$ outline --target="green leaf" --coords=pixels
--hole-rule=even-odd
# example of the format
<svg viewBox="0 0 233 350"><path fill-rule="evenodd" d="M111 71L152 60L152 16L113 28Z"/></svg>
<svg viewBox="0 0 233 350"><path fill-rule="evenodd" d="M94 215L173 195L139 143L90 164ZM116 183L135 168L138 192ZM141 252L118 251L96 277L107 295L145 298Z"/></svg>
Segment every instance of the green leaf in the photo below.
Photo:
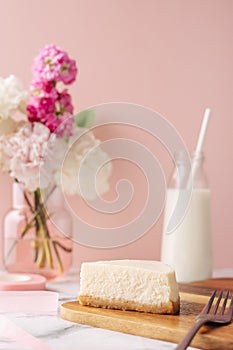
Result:
<svg viewBox="0 0 233 350"><path fill-rule="evenodd" d="M91 109L89 110L85 110L75 115L74 117L76 125L81 128L89 128L93 125L95 117L95 111Z"/></svg>

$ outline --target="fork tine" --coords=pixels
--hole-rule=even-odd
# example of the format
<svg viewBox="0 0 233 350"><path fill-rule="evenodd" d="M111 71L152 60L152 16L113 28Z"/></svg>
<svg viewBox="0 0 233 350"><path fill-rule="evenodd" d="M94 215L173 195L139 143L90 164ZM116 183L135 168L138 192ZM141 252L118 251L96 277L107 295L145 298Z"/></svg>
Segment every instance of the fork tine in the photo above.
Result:
<svg viewBox="0 0 233 350"><path fill-rule="evenodd" d="M213 311L213 314L216 314L217 311L221 300L222 298L223 291L222 290L219 294L219 296Z"/></svg>
<svg viewBox="0 0 233 350"><path fill-rule="evenodd" d="M206 313L208 313L213 303L217 290L214 290L208 302L205 306L201 312L201 314Z"/></svg>
<svg viewBox="0 0 233 350"><path fill-rule="evenodd" d="M233 293L232 296L231 301L229 309L227 313L229 316L230 314L232 318L233 314Z"/></svg>
<svg viewBox="0 0 233 350"><path fill-rule="evenodd" d="M225 310L228 298L229 294L229 291L227 291L226 294L222 307L220 311L220 315L223 315Z"/></svg>

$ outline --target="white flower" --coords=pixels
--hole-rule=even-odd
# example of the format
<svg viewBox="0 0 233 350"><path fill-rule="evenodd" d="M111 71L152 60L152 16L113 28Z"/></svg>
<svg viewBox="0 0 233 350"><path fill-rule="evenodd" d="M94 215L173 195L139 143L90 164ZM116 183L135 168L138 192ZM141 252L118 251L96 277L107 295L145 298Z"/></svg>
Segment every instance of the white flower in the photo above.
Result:
<svg viewBox="0 0 233 350"><path fill-rule="evenodd" d="M111 174L112 168L109 157L100 147L100 141L94 137L93 133L89 131L87 132L79 129L71 138L69 142L70 146L63 163L61 171L61 174L57 174L57 181L60 182L65 193L73 195L77 193L87 200L93 200L98 196L102 195L109 189L109 185L108 181Z"/></svg>
<svg viewBox="0 0 233 350"><path fill-rule="evenodd" d="M17 129L17 123L11 118L7 118L9 119L0 119L0 137L4 135L7 135L12 133L16 131Z"/></svg>
<svg viewBox="0 0 233 350"><path fill-rule="evenodd" d="M64 158L68 148L68 145L63 138L57 138L55 134L52 134L53 138L50 142L51 146L47 147L44 162L40 168L40 188L45 188L50 184L56 183L56 179L57 175L61 168L62 164Z"/></svg>
<svg viewBox="0 0 233 350"><path fill-rule="evenodd" d="M25 113L26 109L26 103L28 95L29 94L25 91L24 91L20 82L14 75L11 75L5 79L0 77L0 119L7 119L7 118L12 116L16 111L20 111L24 113Z"/></svg>
<svg viewBox="0 0 233 350"><path fill-rule="evenodd" d="M17 129L17 123L11 118L7 118L9 119L4 119L0 120L0 170L3 166L3 159L2 161L3 155L3 143L5 136L14 133Z"/></svg>
<svg viewBox="0 0 233 350"><path fill-rule="evenodd" d="M100 146L90 150L81 164L79 175L79 182L80 192L81 196L89 200L94 200L98 196L100 196L105 193L109 190L109 183L108 181L112 171L112 165L109 158L108 154L103 151Z"/></svg>

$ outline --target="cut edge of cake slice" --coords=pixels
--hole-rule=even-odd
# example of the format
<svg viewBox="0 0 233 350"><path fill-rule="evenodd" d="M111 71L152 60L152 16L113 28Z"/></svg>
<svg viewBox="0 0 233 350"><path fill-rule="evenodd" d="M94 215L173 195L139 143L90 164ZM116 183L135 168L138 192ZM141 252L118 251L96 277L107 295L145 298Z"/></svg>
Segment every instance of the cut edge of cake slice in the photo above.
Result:
<svg viewBox="0 0 233 350"><path fill-rule="evenodd" d="M180 307L180 302L178 286L175 275L175 271L169 266L159 261L139 260L114 260L110 261L103 261L83 263L81 267L81 271L80 275L81 279L80 288L78 299L81 305L91 306L105 308L127 310L133 310L145 312L164 314L175 314L179 313Z"/></svg>

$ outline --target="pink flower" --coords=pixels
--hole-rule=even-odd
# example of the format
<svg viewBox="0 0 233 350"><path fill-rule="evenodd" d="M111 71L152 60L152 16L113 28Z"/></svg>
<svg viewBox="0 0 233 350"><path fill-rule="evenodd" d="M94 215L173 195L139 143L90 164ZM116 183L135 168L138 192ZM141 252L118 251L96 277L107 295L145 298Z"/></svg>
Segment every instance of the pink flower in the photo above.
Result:
<svg viewBox="0 0 233 350"><path fill-rule="evenodd" d="M58 117L54 114L48 114L44 117L46 118L41 119L42 123L46 125L50 130L52 132L58 137L68 137L72 135L72 131L74 123L74 119L68 115L65 114Z"/></svg>
<svg viewBox="0 0 233 350"><path fill-rule="evenodd" d="M74 122L72 115L73 111L73 106L71 102L71 97L66 90L60 93L56 89L56 94L53 90L46 92L41 92L38 96L33 95L30 98L29 104L27 107L28 113L28 120L31 122L40 122L47 126L50 130L50 131L55 133L59 137L63 136L68 137L72 135L72 129ZM54 99L55 95L57 97Z"/></svg>
<svg viewBox="0 0 233 350"><path fill-rule="evenodd" d="M73 107L70 94L65 90L59 92L56 87L56 83L60 81L66 84L69 84L75 80L77 72L76 64L75 61L70 59L67 53L61 50L54 45L49 45L44 48L36 58L33 70L34 75L31 87L32 94L31 94L27 108L28 113L28 120L31 122L38 122L42 123L48 127L50 131L54 133L59 137L63 136L68 137L72 135L72 130L74 122L72 114L73 114Z"/></svg>
<svg viewBox="0 0 233 350"><path fill-rule="evenodd" d="M40 179L40 168L44 164L47 153L54 151L54 144L56 139L55 135L51 134L49 129L44 125L40 123L35 123L33 124L26 122L19 128L17 132L6 137L2 141L3 158L4 170L9 172L11 176L18 180L24 187L30 191L34 191L41 186L42 182L44 188L47 187L52 180L52 174L46 174L46 181L42 181L45 179Z"/></svg>
<svg viewBox="0 0 233 350"><path fill-rule="evenodd" d="M63 136L68 137L72 136L73 132L74 123L74 119L73 118L68 116L65 114L61 116L60 116L59 120L59 124L55 130L54 129L54 133L58 136L56 137L61 137Z"/></svg>
<svg viewBox="0 0 233 350"><path fill-rule="evenodd" d="M33 71L34 79L49 82L56 82L60 81L66 84L70 84L75 81L78 70L77 69L75 60L70 59L67 53L61 50L54 45L49 45L45 47L35 59L35 62L33 67Z"/></svg>
<svg viewBox="0 0 233 350"><path fill-rule="evenodd" d="M60 112L62 115L64 112L72 114L73 112L73 106L71 101L71 97L70 94L67 93L67 90L65 90L60 93L59 94L58 98L56 102L57 112Z"/></svg>
<svg viewBox="0 0 233 350"><path fill-rule="evenodd" d="M48 99L52 101L55 101L58 97L58 92L51 82L36 81L31 83L31 93L29 101L29 105L33 105L36 107L38 107L42 99Z"/></svg>

